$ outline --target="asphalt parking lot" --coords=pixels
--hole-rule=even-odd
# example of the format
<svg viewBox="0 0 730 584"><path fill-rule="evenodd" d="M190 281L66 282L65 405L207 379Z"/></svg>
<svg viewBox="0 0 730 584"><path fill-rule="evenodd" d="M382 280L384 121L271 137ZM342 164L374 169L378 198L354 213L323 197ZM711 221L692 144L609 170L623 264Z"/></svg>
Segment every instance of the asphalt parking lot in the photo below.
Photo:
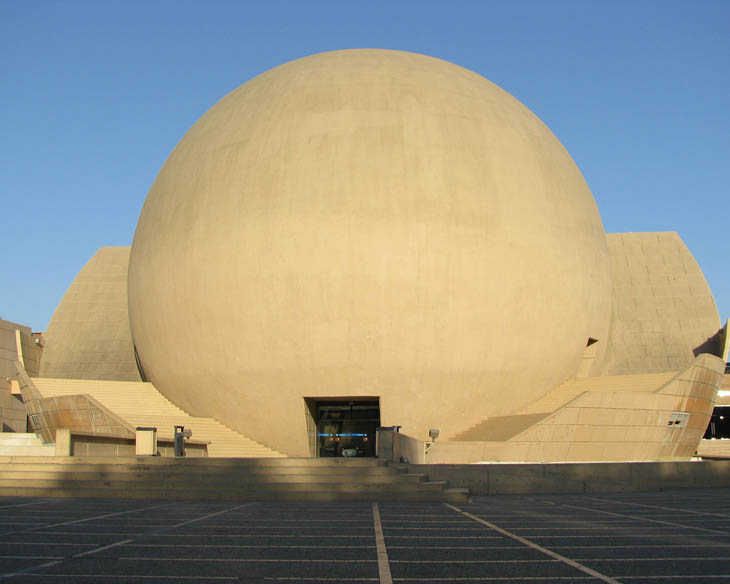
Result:
<svg viewBox="0 0 730 584"><path fill-rule="evenodd" d="M603 582L700 584L730 583L730 489L699 489L630 494L499 496L476 498L472 503L456 505L439 503L173 502L155 501L0 498L0 580L10 582L94 583L169 582L201 583L226 582L389 583L481 582L546 584Z"/></svg>

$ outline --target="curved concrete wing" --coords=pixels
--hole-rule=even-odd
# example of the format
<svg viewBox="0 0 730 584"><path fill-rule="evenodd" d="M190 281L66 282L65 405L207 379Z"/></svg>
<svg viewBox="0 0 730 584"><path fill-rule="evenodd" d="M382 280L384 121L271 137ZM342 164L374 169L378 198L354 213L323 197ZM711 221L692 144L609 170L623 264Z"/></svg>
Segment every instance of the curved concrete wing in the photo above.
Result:
<svg viewBox="0 0 730 584"><path fill-rule="evenodd" d="M649 232L607 234L613 284L613 301L610 339L602 373L610 375L675 371L687 368L698 354L709 353L720 357L720 350L712 340L722 325L712 293L699 266L689 250L676 232Z"/></svg>
<svg viewBox="0 0 730 584"><path fill-rule="evenodd" d="M44 345L39 376L43 377L133 381L141 381L134 354L134 348L130 331L127 304L127 274L130 246L102 247L88 262L74 280L59 304L44 336Z"/></svg>

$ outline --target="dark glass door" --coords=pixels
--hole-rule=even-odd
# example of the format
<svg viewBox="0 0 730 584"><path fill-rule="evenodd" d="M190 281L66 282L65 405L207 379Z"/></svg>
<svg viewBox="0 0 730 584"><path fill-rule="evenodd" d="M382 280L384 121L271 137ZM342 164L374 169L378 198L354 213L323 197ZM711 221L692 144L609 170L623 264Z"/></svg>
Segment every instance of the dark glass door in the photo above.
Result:
<svg viewBox="0 0 730 584"><path fill-rule="evenodd" d="M376 429L380 424L379 401L322 401L317 403L317 425L318 457L372 457L376 456L375 447Z"/></svg>

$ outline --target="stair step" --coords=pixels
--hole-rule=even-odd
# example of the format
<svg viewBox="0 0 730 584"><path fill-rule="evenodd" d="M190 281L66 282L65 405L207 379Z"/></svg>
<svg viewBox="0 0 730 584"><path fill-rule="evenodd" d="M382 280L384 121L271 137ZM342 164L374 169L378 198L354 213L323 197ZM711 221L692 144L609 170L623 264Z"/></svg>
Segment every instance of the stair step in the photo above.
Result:
<svg viewBox="0 0 730 584"><path fill-rule="evenodd" d="M300 500L326 501L343 500L396 500L467 501L469 493L464 489L449 489L446 481L429 481L423 473L401 474L398 469L375 459L184 459L149 457L103 458L45 457L0 457L0 496L51 497L138 498L180 500Z"/></svg>
<svg viewBox="0 0 730 584"><path fill-rule="evenodd" d="M419 487L440 491L444 491L448 484L448 481L424 481L419 483Z"/></svg>
<svg viewBox="0 0 730 584"><path fill-rule="evenodd" d="M160 500L202 500L209 501L222 500L226 501L249 500L272 501L438 501L444 501L443 493L439 492L404 491L341 492L331 490L299 492L266 489L254 492L242 493L216 489L204 491L152 489L128 489L111 488L103 489L35 488L24 486L22 487L0 487L0 496L7 497L74 498L137 499ZM465 498L451 501L454 502L464 502Z"/></svg>
<svg viewBox="0 0 730 584"><path fill-rule="evenodd" d="M469 489L465 488L448 488L443 490L444 499L449 502L470 502L471 498Z"/></svg>
<svg viewBox="0 0 730 584"><path fill-rule="evenodd" d="M183 425L193 431L193 440L209 441L208 457L239 457L244 456L256 458L271 457L282 458L283 454L267 447L237 432L212 418L191 416L165 398L150 382L130 382L41 378L34 378L35 383L42 395L49 397L78 394L89 394L105 407L134 427L149 426L158 428L158 438L171 440L174 434L173 425Z"/></svg>
<svg viewBox="0 0 730 584"><path fill-rule="evenodd" d="M193 473L183 470L177 472L160 469L156 470L122 469L109 471L91 467L74 468L72 472L40 469L36 467L32 469L19 468L3 469L0 479L15 480L111 480L134 481L144 480L165 481L184 481L190 484L210 483L219 484L224 481L233 486L243 483L257 482L269 482L273 483L286 482L323 482L327 481L338 482L346 481L368 483L418 484L422 481L405 481L391 474L355 472L336 470L318 473L306 472L220 472Z"/></svg>

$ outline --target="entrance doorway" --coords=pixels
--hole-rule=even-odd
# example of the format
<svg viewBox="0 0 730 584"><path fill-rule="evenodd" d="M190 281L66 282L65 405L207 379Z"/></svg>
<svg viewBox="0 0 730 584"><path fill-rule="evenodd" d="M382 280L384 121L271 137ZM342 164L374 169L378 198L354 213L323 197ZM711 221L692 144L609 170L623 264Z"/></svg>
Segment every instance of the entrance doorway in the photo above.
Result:
<svg viewBox="0 0 730 584"><path fill-rule="evenodd" d="M315 457L376 457L375 445L376 441L376 429L380 424L380 411L378 398L358 399L336 398L338 399L307 399L308 409L312 416L316 428L315 445Z"/></svg>

